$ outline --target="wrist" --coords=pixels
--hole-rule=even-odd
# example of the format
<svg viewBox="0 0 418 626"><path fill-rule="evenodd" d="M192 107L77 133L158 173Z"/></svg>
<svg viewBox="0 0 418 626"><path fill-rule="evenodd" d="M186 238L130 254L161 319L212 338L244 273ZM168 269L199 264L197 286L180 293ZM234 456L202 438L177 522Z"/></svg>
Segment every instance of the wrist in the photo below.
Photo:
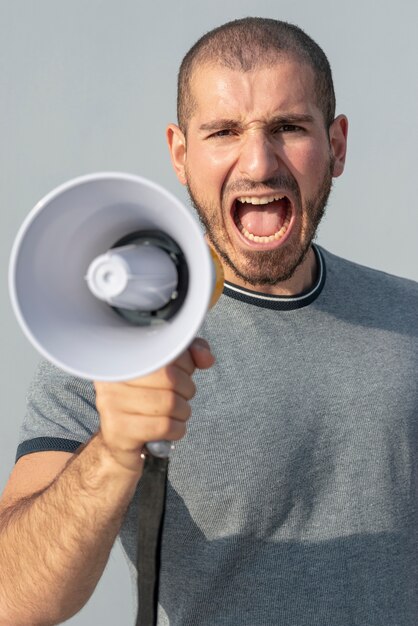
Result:
<svg viewBox="0 0 418 626"><path fill-rule="evenodd" d="M128 480L132 479L138 481L142 474L145 456L140 451L120 450L115 450L111 448L106 441L100 428L94 437L93 444L98 455L100 455L102 462L109 471L116 476L120 476L121 480Z"/></svg>

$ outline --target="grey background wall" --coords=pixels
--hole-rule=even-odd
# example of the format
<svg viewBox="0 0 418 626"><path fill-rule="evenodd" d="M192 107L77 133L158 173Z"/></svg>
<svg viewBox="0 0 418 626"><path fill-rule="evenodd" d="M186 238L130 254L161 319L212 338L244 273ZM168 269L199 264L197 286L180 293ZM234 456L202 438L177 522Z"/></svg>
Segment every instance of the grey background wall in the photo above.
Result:
<svg viewBox="0 0 418 626"><path fill-rule="evenodd" d="M188 202L171 171L164 136L165 123L175 120L175 88L177 67L184 53L202 33L227 20L248 15L275 17L296 23L317 40L328 54L334 71L339 112L345 112L350 120L349 153L345 175L336 182L318 241L336 253L362 263L417 280L418 276L417 144L418 140L417 81L418 40L416 33L418 6L415 0L354 0L350 3L337 0L228 0L175 0L154 0L150 3L132 0L0 0L0 218L1 298L0 321L1 343L0 491L4 485L14 460L19 424L24 408L25 392L38 357L25 340L12 315L7 288L7 267L11 245L20 223L37 200L56 185L78 175L99 170L116 170L136 173L155 180ZM130 584L122 554L116 546L104 576L88 605L68 623L80 626L97 622L103 626L132 623Z"/></svg>

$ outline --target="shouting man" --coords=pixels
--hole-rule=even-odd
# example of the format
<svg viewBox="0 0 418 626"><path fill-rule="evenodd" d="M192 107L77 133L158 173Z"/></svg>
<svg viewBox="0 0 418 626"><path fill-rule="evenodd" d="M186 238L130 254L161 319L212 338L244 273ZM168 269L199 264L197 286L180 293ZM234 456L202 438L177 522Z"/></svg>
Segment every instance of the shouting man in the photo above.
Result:
<svg viewBox="0 0 418 626"><path fill-rule="evenodd" d="M344 115L335 116L335 99L330 66L321 48L298 27L272 19L248 18L231 22L204 35L187 54L180 67L178 87L178 124L168 125L167 138L173 165L205 228L207 240L222 259L226 280L222 299L207 316L198 339L175 362L147 377L122 383L87 382L66 374L43 362L32 384L15 467L3 496L0 512L0 626L55 625L75 614L86 603L102 573L115 538L119 533L135 578L137 510L143 464L141 452L146 442L165 439L178 441L170 463L161 554L158 624L168 626L348 626L416 626L418 609L418 285L338 258L313 243L334 179L344 172L348 121Z"/></svg>

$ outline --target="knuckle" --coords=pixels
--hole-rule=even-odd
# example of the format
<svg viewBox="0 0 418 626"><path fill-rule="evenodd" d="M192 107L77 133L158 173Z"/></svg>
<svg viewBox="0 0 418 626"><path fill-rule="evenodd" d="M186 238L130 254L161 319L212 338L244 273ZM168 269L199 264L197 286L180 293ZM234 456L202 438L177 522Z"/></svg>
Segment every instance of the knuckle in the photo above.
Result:
<svg viewBox="0 0 418 626"><path fill-rule="evenodd" d="M173 365L175 364L170 364L164 367L164 375L166 383L169 389L173 389L176 387L177 383L177 368Z"/></svg>
<svg viewBox="0 0 418 626"><path fill-rule="evenodd" d="M172 418L167 416L159 418L158 422L154 426L154 432L152 436L153 439L158 440L168 439L172 437L172 432L173 428L172 426L173 422Z"/></svg>
<svg viewBox="0 0 418 626"><path fill-rule="evenodd" d="M101 419L111 420L112 416L120 412L117 406L112 398L101 397L96 400L96 407L98 412Z"/></svg>
<svg viewBox="0 0 418 626"><path fill-rule="evenodd" d="M186 420L190 419L192 414L192 410L189 404L187 403L186 402L185 411L185 416Z"/></svg>
<svg viewBox="0 0 418 626"><path fill-rule="evenodd" d="M175 420L185 421L189 419L191 415L191 407L188 401L176 394L172 392L165 394L165 398L159 409L158 414L161 420L166 419L170 421Z"/></svg>
<svg viewBox="0 0 418 626"><path fill-rule="evenodd" d="M173 415L178 419L184 421L188 420L191 415L191 407L188 401L182 397L178 396L176 399L176 404Z"/></svg>
<svg viewBox="0 0 418 626"><path fill-rule="evenodd" d="M177 423L170 436L170 440L177 441L183 438L185 435L187 431L187 427L186 423Z"/></svg>
<svg viewBox="0 0 418 626"><path fill-rule="evenodd" d="M176 395L173 391L169 390L167 391L163 391L159 393L160 407L159 412L164 414L170 417L175 413L176 405L177 404Z"/></svg>
<svg viewBox="0 0 418 626"><path fill-rule="evenodd" d="M98 412L100 416L105 417L110 413L110 410L109 405L105 398L102 396L98 397L96 397L96 407Z"/></svg>
<svg viewBox="0 0 418 626"><path fill-rule="evenodd" d="M195 384L191 378L190 381L188 396L188 399L191 400L196 394L197 389Z"/></svg>
<svg viewBox="0 0 418 626"><path fill-rule="evenodd" d="M96 403L104 403L112 401L117 395L114 384L112 385L105 383L95 383L96 397Z"/></svg>

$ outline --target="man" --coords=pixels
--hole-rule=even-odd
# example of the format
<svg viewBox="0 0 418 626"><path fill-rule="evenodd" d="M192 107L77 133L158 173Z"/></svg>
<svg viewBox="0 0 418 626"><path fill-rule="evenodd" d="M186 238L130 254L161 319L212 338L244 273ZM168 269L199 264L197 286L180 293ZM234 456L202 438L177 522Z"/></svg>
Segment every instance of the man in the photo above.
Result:
<svg viewBox="0 0 418 626"><path fill-rule="evenodd" d="M148 440L171 439L178 442L170 464L160 574L159 625L323 625L412 626L418 613L418 449L418 343L418 285L341 260L312 243L334 178L343 173L348 121L341 115L337 117L330 69L323 51L298 28L278 21L250 18L229 23L204 36L185 57L179 75L178 125L169 125L167 135L173 165L181 184L186 184L211 244L221 256L227 281L224 294L205 320L199 339L174 363L145 378L124 383L86 383L43 364L33 384L16 464L3 497L0 521L0 625L57 624L77 612L89 598L103 570L115 537L120 532L132 571L135 563L136 508L142 469L141 451Z"/></svg>

